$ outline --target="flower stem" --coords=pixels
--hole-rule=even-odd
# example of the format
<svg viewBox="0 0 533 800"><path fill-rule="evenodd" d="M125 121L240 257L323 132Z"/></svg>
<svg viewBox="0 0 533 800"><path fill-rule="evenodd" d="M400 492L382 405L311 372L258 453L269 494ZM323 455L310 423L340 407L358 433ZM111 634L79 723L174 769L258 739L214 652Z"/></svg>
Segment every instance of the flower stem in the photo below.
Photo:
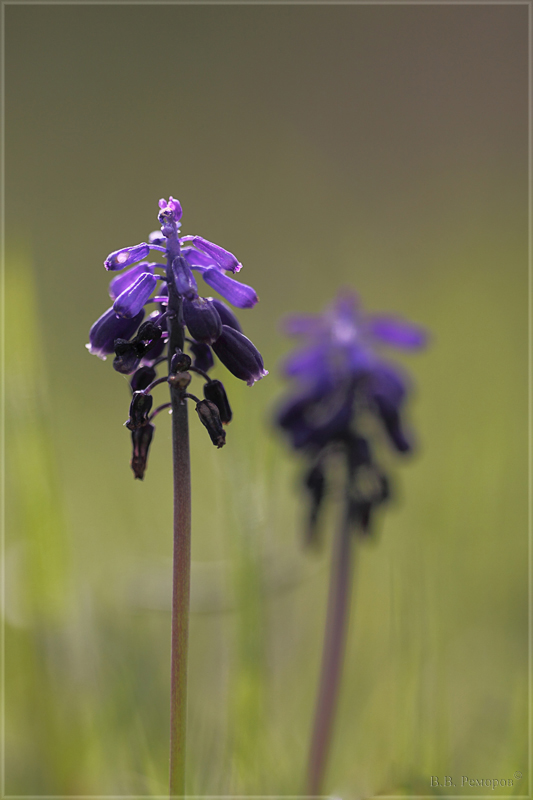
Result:
<svg viewBox="0 0 533 800"><path fill-rule="evenodd" d="M307 781L307 795L321 795L328 760L341 678L348 623L353 567L353 549L355 537L352 525L349 518L349 504L347 500L333 548L326 623L323 648L321 672L308 762Z"/></svg>
<svg viewBox="0 0 533 800"><path fill-rule="evenodd" d="M185 792L186 728L187 700L187 669L191 556L191 494L190 461L187 407L182 391L177 387L171 386L173 457L174 516L173 535L173 585L172 608L171 663L170 740L170 796L183 796ZM177 348L182 349L184 344L184 331L182 317L181 299L171 287L169 280L169 310L174 312L168 316L169 336L168 356L170 361Z"/></svg>

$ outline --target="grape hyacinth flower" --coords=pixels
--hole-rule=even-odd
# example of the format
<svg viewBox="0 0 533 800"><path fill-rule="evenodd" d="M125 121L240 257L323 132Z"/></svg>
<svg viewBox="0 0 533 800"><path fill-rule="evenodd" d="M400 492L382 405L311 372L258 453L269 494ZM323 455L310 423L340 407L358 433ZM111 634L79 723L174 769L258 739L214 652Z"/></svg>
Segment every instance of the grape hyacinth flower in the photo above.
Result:
<svg viewBox="0 0 533 800"><path fill-rule="evenodd" d="M393 316L364 314L356 294L344 291L321 315L294 315L286 321L286 333L303 339L303 345L290 354L283 364L283 371L295 384L294 390L278 409L277 422L295 450L302 453L307 463L304 481L309 503L306 537L308 543L316 544L319 537L319 523L328 489L339 490L335 485L339 462L343 465L345 480L341 493L343 500L342 521L334 544L321 674L309 756L306 792L310 795L321 795L333 727L345 642L352 569L353 539L371 535L375 510L390 497L390 480L375 458L376 441L385 438L393 450L405 455L412 449L412 434L406 429L403 412L409 385L408 377L400 368L384 359L381 350L386 346L406 351L418 350L426 344L426 332L420 327Z"/></svg>
<svg viewBox="0 0 533 800"><path fill-rule="evenodd" d="M245 335L235 314L221 299L200 296L195 276L201 276L206 284L236 308L252 308L258 301L255 289L231 277L243 267L232 253L200 236L180 236L182 209L178 200L159 200L159 219L161 229L150 234L148 241L110 253L104 263L106 270L119 273L110 282L109 289L112 305L91 327L87 349L102 359L114 354L113 367L120 373L130 376L131 399L128 419L124 425L131 431L132 449L131 467L136 479L144 479L150 445L155 433L154 418L165 409L172 409L172 423L174 479L174 555L172 616L170 794L176 796L185 794L185 752L186 684L190 572L190 469L187 402L193 401L199 418L217 449L225 445L226 433L224 427L231 421L232 412L224 386L220 380L211 378L208 373L214 365L213 352L233 375L251 385L267 374L259 351ZM153 409L153 389L165 382L170 388L170 400ZM204 381L204 398L200 399L188 390L194 374ZM165 256L165 264L147 260L151 253ZM163 375L159 378L157 371L165 365ZM147 314L146 305L156 309Z"/></svg>

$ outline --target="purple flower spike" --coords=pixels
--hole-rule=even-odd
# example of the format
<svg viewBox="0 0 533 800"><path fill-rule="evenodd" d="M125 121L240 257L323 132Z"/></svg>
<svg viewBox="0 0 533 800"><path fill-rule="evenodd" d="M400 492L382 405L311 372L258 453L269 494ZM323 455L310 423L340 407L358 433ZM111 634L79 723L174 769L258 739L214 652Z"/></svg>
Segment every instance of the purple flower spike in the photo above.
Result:
<svg viewBox="0 0 533 800"><path fill-rule="evenodd" d="M107 270L120 270L137 262L145 258L148 254L150 249L149 245L144 243L135 246L118 250L110 254L105 261L104 265Z"/></svg>
<svg viewBox="0 0 533 800"><path fill-rule="evenodd" d="M225 275L215 268L211 268L204 271L202 275L205 282L214 289L233 305L239 308L252 308L258 301L257 294L253 288L245 284L240 283Z"/></svg>
<svg viewBox="0 0 533 800"><path fill-rule="evenodd" d="M183 256L177 256L172 263L172 271L177 291L181 295L189 299L192 299L198 296L198 292L197 285L189 264Z"/></svg>
<svg viewBox="0 0 533 800"><path fill-rule="evenodd" d="M148 300L154 289L157 283L157 279L152 273L142 273L131 286L121 293L115 301L113 308L117 315L124 318L130 318L135 316L143 307Z"/></svg>
<svg viewBox="0 0 533 800"><path fill-rule="evenodd" d="M144 310L140 311L134 318L128 319L118 318L113 308L110 308L95 322L91 328L89 336L90 342L86 346L90 353L98 356L104 361L109 354L114 353L114 343L116 339L129 339L135 332L141 323L144 316Z"/></svg>
<svg viewBox="0 0 533 800"><path fill-rule="evenodd" d="M368 326L370 335L386 344L405 349L417 349L425 346L427 342L427 334L424 329L407 321L397 318L385 316L372 316L369 320Z"/></svg>
<svg viewBox="0 0 533 800"><path fill-rule="evenodd" d="M248 338L241 333L226 325L222 325L223 330L222 334L212 346L214 351L220 360L235 377L245 381L250 386L268 374L264 367L263 360L258 350Z"/></svg>
<svg viewBox="0 0 533 800"><path fill-rule="evenodd" d="M133 267L132 267L120 275L115 276L111 281L109 287L109 293L112 299L116 300L120 294L132 286L141 275L145 273L149 273L154 274L154 267L160 265L147 262L143 262Z"/></svg>
<svg viewBox="0 0 533 800"><path fill-rule="evenodd" d="M198 341L211 344L217 340L222 332L222 322L217 310L211 300L198 297L192 300L184 298L183 305L184 321L192 337Z"/></svg>
<svg viewBox="0 0 533 800"><path fill-rule="evenodd" d="M294 448L304 450L311 459L311 483L306 484L311 491L311 518L312 522L322 501L324 468L332 453L344 452L349 483L345 496L349 520L358 534L369 533L374 509L389 498L389 485L387 477L373 461L372 440L365 438L374 430L367 422L371 415L380 423L390 443L399 453L408 453L412 447L410 439L404 432L402 413L409 382L402 369L381 360L380 345L386 344L407 349L420 348L426 341L425 331L418 326L396 318L384 316L366 316L355 293L344 293L320 315L293 316L286 325L286 332L303 338L303 344L284 361L284 372L296 382L296 390L278 411L277 422L290 439Z"/></svg>
<svg viewBox="0 0 533 800"><path fill-rule="evenodd" d="M235 273L240 271L242 265L233 254L221 247L199 236L194 236L192 240L193 245L203 252L212 257L217 265L222 269Z"/></svg>

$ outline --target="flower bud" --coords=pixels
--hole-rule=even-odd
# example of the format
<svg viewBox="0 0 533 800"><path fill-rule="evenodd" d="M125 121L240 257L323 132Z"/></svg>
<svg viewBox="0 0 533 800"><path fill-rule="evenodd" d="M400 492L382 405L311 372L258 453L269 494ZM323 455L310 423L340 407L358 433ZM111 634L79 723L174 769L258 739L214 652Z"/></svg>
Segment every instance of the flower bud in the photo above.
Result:
<svg viewBox="0 0 533 800"><path fill-rule="evenodd" d="M196 410L201 422L206 428L214 445L220 448L225 444L226 435L222 425L219 412L217 406L212 402L208 400L200 400L196 406Z"/></svg>
<svg viewBox="0 0 533 800"><path fill-rule="evenodd" d="M186 371L191 365L191 358L185 353L181 351L178 351L172 356L170 368L171 373L175 373L182 372Z"/></svg>
<svg viewBox="0 0 533 800"><path fill-rule="evenodd" d="M212 346L215 353L232 374L251 385L269 373L264 368L263 360L260 353L250 340L242 334L227 325L222 325L223 333Z"/></svg>
<svg viewBox="0 0 533 800"><path fill-rule="evenodd" d="M222 323L218 312L214 306L208 299L197 297L192 300L184 298L183 303L183 313L185 323L191 335L195 340L211 344L217 340L222 332Z"/></svg>
<svg viewBox="0 0 533 800"><path fill-rule="evenodd" d="M150 422L142 427L132 430L132 441L133 449L132 458L130 464L136 479L143 480L146 468L149 449L155 431L155 427Z"/></svg>
<svg viewBox="0 0 533 800"><path fill-rule="evenodd" d="M204 385L204 397L216 405L218 409L222 423L227 424L232 420L232 413L225 389L221 381L215 379L208 382Z"/></svg>
<svg viewBox="0 0 533 800"><path fill-rule="evenodd" d="M148 244L142 242L141 244L115 251L108 256L104 263L106 270L120 270L137 262L145 258L148 254L150 249Z"/></svg>

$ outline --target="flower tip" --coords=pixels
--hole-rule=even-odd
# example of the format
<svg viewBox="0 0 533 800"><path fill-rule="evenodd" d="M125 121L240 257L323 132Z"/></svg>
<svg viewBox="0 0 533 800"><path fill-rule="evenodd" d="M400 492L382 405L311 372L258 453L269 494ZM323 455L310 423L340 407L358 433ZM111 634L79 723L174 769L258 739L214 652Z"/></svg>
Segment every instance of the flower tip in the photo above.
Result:
<svg viewBox="0 0 533 800"><path fill-rule="evenodd" d="M89 353L95 355L104 361L107 359L107 355L103 352L97 348L93 348L91 344L87 343L85 346Z"/></svg>
<svg viewBox="0 0 533 800"><path fill-rule="evenodd" d="M267 376L269 374L269 370L264 369L256 376L252 377L247 381L247 385L249 386L253 386L255 382L256 382Z"/></svg>

